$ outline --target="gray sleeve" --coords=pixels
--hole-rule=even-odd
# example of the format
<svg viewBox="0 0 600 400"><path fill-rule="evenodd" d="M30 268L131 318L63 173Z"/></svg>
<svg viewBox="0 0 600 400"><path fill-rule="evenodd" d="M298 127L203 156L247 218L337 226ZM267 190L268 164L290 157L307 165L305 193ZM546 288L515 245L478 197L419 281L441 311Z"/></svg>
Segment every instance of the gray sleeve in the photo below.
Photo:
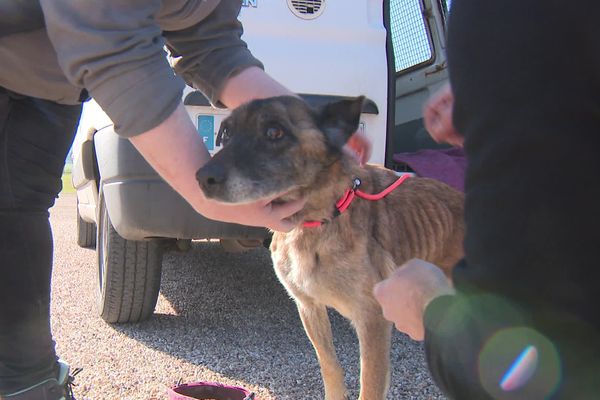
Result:
<svg viewBox="0 0 600 400"><path fill-rule="evenodd" d="M263 67L262 63L253 56L242 39L243 29L238 17L241 6L240 0L222 0L212 13L200 22L186 29L175 31L167 31L163 33L172 56L175 58L175 70L190 85L203 92L213 104L218 104L223 86L229 77L251 66Z"/></svg>
<svg viewBox="0 0 600 400"><path fill-rule="evenodd" d="M72 84L86 89L114 122L116 131L122 136L133 136L144 132L158 125L170 115L181 101L184 82L174 74L166 58L160 29L153 18L160 6L160 0L40 0L46 23L48 33L66 77Z"/></svg>

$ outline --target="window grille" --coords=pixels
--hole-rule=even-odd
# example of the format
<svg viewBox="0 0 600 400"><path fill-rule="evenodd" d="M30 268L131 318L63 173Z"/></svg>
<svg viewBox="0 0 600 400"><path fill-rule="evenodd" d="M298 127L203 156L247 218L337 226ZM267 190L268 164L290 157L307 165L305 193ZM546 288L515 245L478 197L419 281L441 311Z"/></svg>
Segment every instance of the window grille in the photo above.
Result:
<svg viewBox="0 0 600 400"><path fill-rule="evenodd" d="M395 71L398 73L406 71L414 67L431 61L433 57L430 34L428 26L423 15L423 9L422 0L390 0L390 24L395 63Z"/></svg>

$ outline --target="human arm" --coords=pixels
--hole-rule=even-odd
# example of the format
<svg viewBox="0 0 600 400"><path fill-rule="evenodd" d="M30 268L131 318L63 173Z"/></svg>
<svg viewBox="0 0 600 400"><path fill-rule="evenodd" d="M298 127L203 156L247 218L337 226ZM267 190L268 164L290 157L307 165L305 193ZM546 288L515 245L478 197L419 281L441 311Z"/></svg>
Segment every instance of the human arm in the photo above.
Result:
<svg viewBox="0 0 600 400"><path fill-rule="evenodd" d="M395 270L391 277L377 284L374 289L375 297L381 305L384 317L393 322L398 330L408 335L415 340L423 340L425 332L423 322L423 315L428 304L437 297L453 293L453 289L442 271L434 265L419 259L413 259Z"/></svg>
<svg viewBox="0 0 600 400"><path fill-rule="evenodd" d="M113 122L117 133L124 137L130 137L147 131L164 121L181 102L182 91L185 85L182 79L175 75L167 60L164 49L161 29L152 18L160 9L160 1L134 0L127 1L111 0L100 2L89 0L40 0L47 32L64 75L72 85L87 90Z"/></svg>
<svg viewBox="0 0 600 400"><path fill-rule="evenodd" d="M478 381L477 358L483 340L488 332L484 325L478 325L462 295L454 291L442 271L434 265L419 259L413 259L399 268L387 279L377 284L374 289L374 294L382 309L384 317L394 323L397 329L415 340L425 340L425 348L429 370L440 388L447 394L451 394L456 398L470 398L485 399L489 398Z"/></svg>
<svg viewBox="0 0 600 400"><path fill-rule="evenodd" d="M454 128L452 115L454 104L454 96L450 84L446 84L436 92L428 99L423 108L424 126L434 140L439 143L447 143L454 146L463 147L464 136Z"/></svg>
<svg viewBox="0 0 600 400"><path fill-rule="evenodd" d="M415 259L396 270L392 276L374 287L374 295L382 307L384 317L395 323L397 329L416 340L423 340L429 370L438 387L451 398L470 399L510 398L508 393L522 386L527 387L531 395L524 398L543 398L555 384L558 361L551 342L534 328L535 324L530 317L535 314L530 308L497 294L470 289L453 291L440 270L430 263ZM521 353L530 348L535 348L536 360L528 365L524 363L518 368L512 368ZM463 259L454 269L463 269L467 266ZM537 365L546 365L542 370L536 370Z"/></svg>
<svg viewBox="0 0 600 400"><path fill-rule="evenodd" d="M174 75L163 50L162 32L152 19L161 3L141 0L100 2L61 0L42 0L47 29L66 76L75 85L87 89L114 122L116 131L122 136L130 138L137 149L159 174L199 212L209 218L255 226L265 226L275 230L288 230L293 227L284 219L302 208L302 201L285 204L271 205L269 199L240 206L221 205L205 199L195 179L195 172L210 157L181 103L184 82ZM262 95L277 95L289 92L274 84L262 89ZM228 91L233 99L239 85L233 83ZM261 69L259 82L268 81ZM234 76L228 73L222 82L226 82ZM238 77L243 77L244 71L238 71Z"/></svg>
<svg viewBox="0 0 600 400"><path fill-rule="evenodd" d="M43 15L38 1L2 1L0 4L0 37L40 29L44 26Z"/></svg>
<svg viewBox="0 0 600 400"><path fill-rule="evenodd" d="M178 31L165 31L164 35L172 56L176 58L175 69L189 84L201 90L208 96L212 103L234 108L252 99L283 95L295 95L291 91L269 76L262 68L262 64L251 55L241 38L242 28L237 18L241 3L232 1L221 1L215 10L199 23ZM288 231L294 226L284 219L299 211L305 203L301 200L282 204L272 204L270 197L244 205L230 205L209 200L204 197L195 178L196 171L211 157L181 105L178 114L154 131L131 138L133 144L165 179L199 212L209 218L255 226L266 226L274 230ZM174 148L164 151L164 143L170 143Z"/></svg>

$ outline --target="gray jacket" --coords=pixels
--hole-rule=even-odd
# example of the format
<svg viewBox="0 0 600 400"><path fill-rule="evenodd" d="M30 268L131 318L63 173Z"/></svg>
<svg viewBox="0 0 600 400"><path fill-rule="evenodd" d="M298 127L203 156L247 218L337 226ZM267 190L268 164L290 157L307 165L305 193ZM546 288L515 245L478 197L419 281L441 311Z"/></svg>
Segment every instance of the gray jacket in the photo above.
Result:
<svg viewBox="0 0 600 400"><path fill-rule="evenodd" d="M243 30L237 18L242 3L237 0L39 0L40 8L35 1L2 0L0 17L0 87L25 95L50 100L64 104L75 104L81 101L81 92L85 88L115 123L115 129L120 135L131 136L144 132L158 125L172 113L181 100L184 80L204 93L214 104L218 103L221 90L228 77L250 66L263 66L251 54L241 37ZM169 63L164 50L165 44L173 60L173 69Z"/></svg>

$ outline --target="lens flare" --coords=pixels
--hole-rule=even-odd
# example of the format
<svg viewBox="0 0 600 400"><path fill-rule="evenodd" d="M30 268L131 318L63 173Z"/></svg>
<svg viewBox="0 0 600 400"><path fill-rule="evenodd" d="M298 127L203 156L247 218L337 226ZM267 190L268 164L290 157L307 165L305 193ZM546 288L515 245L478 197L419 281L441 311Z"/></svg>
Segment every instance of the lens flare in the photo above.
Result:
<svg viewBox="0 0 600 400"><path fill-rule="evenodd" d="M558 351L553 342L536 330L528 327L516 326L497 330L483 345L478 358L478 369L480 382L491 397L497 399L515 398L524 399L545 399L552 395L560 383L562 375L562 367Z"/></svg>
<svg viewBox="0 0 600 400"><path fill-rule="evenodd" d="M515 360L503 377L500 383L500 387L505 391L513 391L523 386L532 376L536 370L538 365L538 352L535 346L528 345Z"/></svg>

